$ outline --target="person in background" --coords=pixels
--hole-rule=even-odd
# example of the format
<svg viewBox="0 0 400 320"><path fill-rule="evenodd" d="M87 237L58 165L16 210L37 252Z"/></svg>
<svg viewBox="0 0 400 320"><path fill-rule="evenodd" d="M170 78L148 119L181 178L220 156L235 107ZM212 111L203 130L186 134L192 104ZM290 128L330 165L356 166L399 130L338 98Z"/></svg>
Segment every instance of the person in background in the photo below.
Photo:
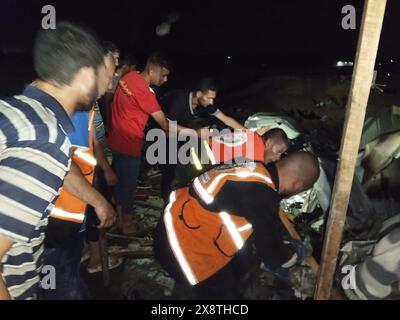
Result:
<svg viewBox="0 0 400 320"><path fill-rule="evenodd" d="M141 223L135 219L134 210L134 203L137 179L139 174L142 150L144 143L146 125L150 116L168 134L176 134L187 128L180 126L169 122L159 104L151 86L159 87L167 81L171 69L166 59L155 53L148 58L145 68L142 72L131 71L121 78L114 95L111 126L107 137L109 146L113 154L113 167L119 179L114 191L116 203L121 213L121 228L123 234L140 236L146 233Z"/></svg>
<svg viewBox="0 0 400 320"><path fill-rule="evenodd" d="M97 164L103 170L110 181L115 183L116 177L105 157L101 144L97 139L93 125L94 107L83 106L80 111L75 113L71 119L76 131L69 136L74 152L71 166L75 168L73 175L69 174L66 179L73 188L74 194L63 189L52 210L46 234L44 261L46 265L52 265L56 271L56 288L49 290L43 290L43 299L50 300L57 299L84 299L89 298L88 292L80 276L80 261L86 232L96 224L98 228L108 228L114 223L116 215L112 206L93 186L94 173ZM107 88L111 85L111 81L115 68L114 60L109 51L105 50L103 64L98 67L98 97L104 94ZM106 211L99 210L99 205L105 207ZM89 206L93 208L89 213ZM92 244L91 248L97 247ZM85 220L88 226L85 226Z"/></svg>
<svg viewBox="0 0 400 320"><path fill-rule="evenodd" d="M143 235L144 231L139 222L134 220L134 201L137 179L139 174L141 158L141 153L144 141L144 130L150 115L163 129L168 131L168 122L158 103L154 92L150 86L160 86L167 81L170 70L168 63L164 58L158 55L153 55L148 58L145 69L140 73L136 71L129 72L121 78L115 92L112 109L112 118L110 130L108 134L108 142L113 154L113 166L118 177L118 182L115 188L115 198L117 206L121 213L122 233L132 235Z"/></svg>
<svg viewBox="0 0 400 320"><path fill-rule="evenodd" d="M119 64L116 68L115 74L114 74L111 87L103 96L98 102L99 109L103 112L101 113L103 121L100 123L104 127L105 135L109 130L110 123L111 121L112 103L115 91L119 81L122 76L131 71L135 71L137 63L135 57L131 55L125 54L119 60Z"/></svg>
<svg viewBox="0 0 400 320"><path fill-rule="evenodd" d="M118 76L118 80L126 74L126 73L137 70L137 63L136 59L133 55L129 54L124 54L120 59L120 63L118 67L116 69L116 73ZM117 81L114 88L112 88L115 93L116 86L118 83Z"/></svg>
<svg viewBox="0 0 400 320"><path fill-rule="evenodd" d="M99 109L102 117L105 130L107 131L111 118L111 106L114 93L120 77L116 71L120 64L120 51L118 47L114 43L110 41L104 41L103 44L104 50L111 53L114 60L114 63L116 68L113 75L112 82L111 86L107 90L105 94L99 99L98 104Z"/></svg>
<svg viewBox="0 0 400 320"><path fill-rule="evenodd" d="M176 121L181 125L186 127L193 128L195 120L202 117L211 116L223 122L228 127L235 129L246 129L243 125L233 118L227 115L214 105L214 102L217 96L217 87L215 81L210 78L202 78L197 83L193 90L188 90L182 89L174 91L165 95L160 101L168 119Z"/></svg>
<svg viewBox="0 0 400 320"><path fill-rule="evenodd" d="M195 157L201 159L199 164L183 165L176 165L168 163L161 166L162 173L161 188L161 195L164 200L167 200L176 176L177 178L176 184L180 185L184 184L196 176L199 175L200 171L209 169L211 164L220 164L234 160L247 159L261 161L267 163L274 161L279 160L281 156L288 148L288 139L286 133L282 130L277 128L273 129L261 136L248 130L235 119L226 115L214 105L214 101L217 95L217 88L215 82L210 78L203 78L197 84L193 91L185 90L178 90L166 95L161 101L162 106L166 111L168 119L177 121L181 125L192 127L196 127L196 120L206 116L212 116L223 122L226 126L235 129L234 132L226 133L210 137L208 143L212 154L201 152L201 150L205 145L201 142L197 148ZM209 158L204 160L204 155ZM202 162L206 162L204 166Z"/></svg>

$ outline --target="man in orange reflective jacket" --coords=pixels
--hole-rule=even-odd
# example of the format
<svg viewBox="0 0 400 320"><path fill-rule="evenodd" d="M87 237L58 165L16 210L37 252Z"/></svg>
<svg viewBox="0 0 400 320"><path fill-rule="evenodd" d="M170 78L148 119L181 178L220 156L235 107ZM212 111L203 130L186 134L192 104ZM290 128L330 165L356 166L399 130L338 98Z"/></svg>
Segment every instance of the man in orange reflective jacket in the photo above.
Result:
<svg viewBox="0 0 400 320"><path fill-rule="evenodd" d="M308 152L294 152L276 163L265 165L260 162L249 162L218 167L209 171L194 179L188 187L181 188L171 193L170 200L164 211L163 218L156 230L154 249L156 258L172 277L184 284L189 285L203 298L239 298L239 282L249 268L248 261L251 243L255 245L258 254L265 266L273 270L293 266L288 264L289 250L284 241L285 233L278 216L279 204L282 197L288 197L308 189L315 183L319 176L319 167L317 158Z"/></svg>

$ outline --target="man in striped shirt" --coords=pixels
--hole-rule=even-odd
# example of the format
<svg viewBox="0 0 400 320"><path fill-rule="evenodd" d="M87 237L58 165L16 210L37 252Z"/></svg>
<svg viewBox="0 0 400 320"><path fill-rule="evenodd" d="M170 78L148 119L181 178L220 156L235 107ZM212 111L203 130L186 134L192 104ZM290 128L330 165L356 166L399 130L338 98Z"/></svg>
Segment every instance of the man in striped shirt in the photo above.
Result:
<svg viewBox="0 0 400 320"><path fill-rule="evenodd" d="M39 275L42 266L41 257L43 250L44 233L47 223L47 219L62 186L66 174L70 167L70 143L66 135L74 129L69 118L80 105L91 105L97 97L97 68L103 61L102 49L95 37L85 30L68 23L58 23L56 30L41 30L36 38L34 52L34 64L38 79L32 84L26 87L22 95L17 96L0 101L0 279L0 299L35 299L39 283Z"/></svg>

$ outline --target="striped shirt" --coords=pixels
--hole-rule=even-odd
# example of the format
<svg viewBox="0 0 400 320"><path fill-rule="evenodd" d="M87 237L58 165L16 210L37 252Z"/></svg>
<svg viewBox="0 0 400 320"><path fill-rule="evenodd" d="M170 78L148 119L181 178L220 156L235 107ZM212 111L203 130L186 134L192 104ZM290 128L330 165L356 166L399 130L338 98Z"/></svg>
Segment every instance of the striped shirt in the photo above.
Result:
<svg viewBox="0 0 400 320"><path fill-rule="evenodd" d="M70 142L66 135L74 130L69 117L61 105L54 98L42 91L32 86L27 86L22 95L16 96L0 101L0 236L13 240L13 245L1 260L0 265L1 274L13 299L31 299L35 297L39 284L42 260L44 234L47 224L48 217L63 184L64 178L70 167Z"/></svg>

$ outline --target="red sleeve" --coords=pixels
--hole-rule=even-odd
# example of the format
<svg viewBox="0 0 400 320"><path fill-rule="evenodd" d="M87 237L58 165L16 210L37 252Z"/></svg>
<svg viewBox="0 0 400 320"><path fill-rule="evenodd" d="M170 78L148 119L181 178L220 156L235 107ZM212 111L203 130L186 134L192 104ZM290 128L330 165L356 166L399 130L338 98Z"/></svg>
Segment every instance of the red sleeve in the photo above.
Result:
<svg viewBox="0 0 400 320"><path fill-rule="evenodd" d="M133 94L136 99L137 102L142 110L146 113L150 114L161 110L161 108L158 102L157 101L155 94L149 86L144 81L142 84L141 80L133 89Z"/></svg>

